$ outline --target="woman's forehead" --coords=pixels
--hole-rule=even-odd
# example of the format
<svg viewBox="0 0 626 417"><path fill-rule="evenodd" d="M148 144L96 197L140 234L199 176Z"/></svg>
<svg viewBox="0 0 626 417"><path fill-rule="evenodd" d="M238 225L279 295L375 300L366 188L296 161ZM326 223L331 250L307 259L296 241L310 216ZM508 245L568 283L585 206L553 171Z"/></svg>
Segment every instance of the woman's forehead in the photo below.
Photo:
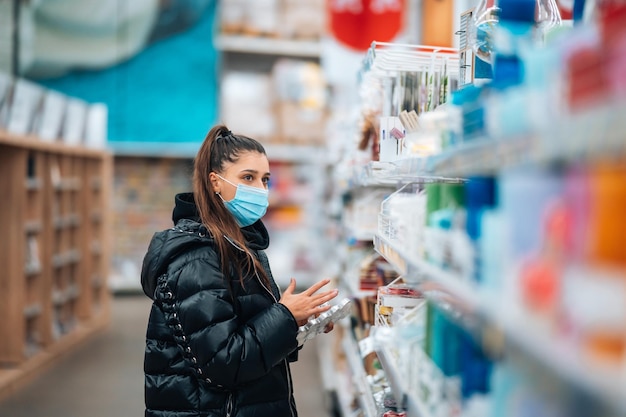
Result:
<svg viewBox="0 0 626 417"><path fill-rule="evenodd" d="M224 170L229 171L235 171L252 170L257 171L262 174L269 173L269 162L266 155L255 151L243 151L238 154L237 160L234 162L225 162L224 166Z"/></svg>

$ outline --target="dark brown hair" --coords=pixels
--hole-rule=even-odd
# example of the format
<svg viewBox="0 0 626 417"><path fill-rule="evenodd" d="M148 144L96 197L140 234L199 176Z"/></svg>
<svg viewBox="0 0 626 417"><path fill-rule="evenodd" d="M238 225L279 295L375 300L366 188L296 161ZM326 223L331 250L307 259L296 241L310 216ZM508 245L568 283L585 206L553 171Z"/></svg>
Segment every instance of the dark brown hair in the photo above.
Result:
<svg viewBox="0 0 626 417"><path fill-rule="evenodd" d="M224 170L224 165L228 162L233 163L237 161L241 152L258 152L265 155L265 150L259 142L246 136L232 134L225 125L217 125L209 131L194 160L193 188L195 202L201 221L211 234L216 243L219 254L224 275L229 279L231 275L238 276L243 286L244 275L257 273L264 283L269 284L268 278L258 259L250 252L246 245L246 241L235 219L225 206L221 198L214 192L209 176L211 172L221 174Z"/></svg>

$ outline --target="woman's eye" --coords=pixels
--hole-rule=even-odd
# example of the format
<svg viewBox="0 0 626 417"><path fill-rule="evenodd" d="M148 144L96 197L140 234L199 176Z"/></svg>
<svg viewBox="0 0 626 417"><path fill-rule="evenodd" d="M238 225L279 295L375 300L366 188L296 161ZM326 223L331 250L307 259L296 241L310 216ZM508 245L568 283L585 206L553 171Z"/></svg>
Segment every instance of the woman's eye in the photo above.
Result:
<svg viewBox="0 0 626 417"><path fill-rule="evenodd" d="M266 178L262 178L264 179L262 180L264 184L267 184L265 185L269 184L270 180L269 178L265 177Z"/></svg>
<svg viewBox="0 0 626 417"><path fill-rule="evenodd" d="M251 181L253 179L251 175L246 175L242 178L247 181Z"/></svg>

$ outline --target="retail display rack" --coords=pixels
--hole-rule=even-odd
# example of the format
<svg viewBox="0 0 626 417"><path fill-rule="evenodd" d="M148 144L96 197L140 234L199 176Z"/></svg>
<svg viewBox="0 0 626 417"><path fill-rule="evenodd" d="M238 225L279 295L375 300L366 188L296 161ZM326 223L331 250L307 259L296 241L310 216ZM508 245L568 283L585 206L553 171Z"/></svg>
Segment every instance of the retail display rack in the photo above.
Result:
<svg viewBox="0 0 626 417"><path fill-rule="evenodd" d="M406 281L420 286L430 300L466 321L492 326L502 335L508 347L545 367L569 383L607 404L619 413L626 413L626 402L623 395L626 378L622 370L611 365L595 364L595 369L591 373L587 364L581 360L581 353L573 346L552 336L547 330L537 326L521 311L512 312L494 292L479 287L469 278L459 273L442 268L407 252L402 244L387 237L384 231L380 230L374 237L374 244L377 251L402 274ZM417 181L429 172L435 177L446 174L470 176L491 174L499 170L532 164L539 165L554 163L576 163L597 158L613 158L619 160L626 152L626 143L623 136L626 124L621 116L626 110L626 101L618 101L591 109L572 118L563 119L552 131L525 135L515 138L487 138L451 150L431 158L408 159L396 162L392 177L408 171L420 172ZM387 354L382 361L389 375L398 375L392 358ZM415 410L408 415L421 416L428 415ZM398 383L395 388L405 395L402 384ZM594 141L587 140L588 132L594 132Z"/></svg>
<svg viewBox="0 0 626 417"><path fill-rule="evenodd" d="M373 247L402 275L405 282L419 289L432 304L477 338L491 338L490 345L496 357L505 355L541 371L546 376L567 388L569 395L588 399L608 415L626 415L624 388L626 381L623 362L598 361L591 364L579 346L561 338L549 327L518 306L512 306L495 288L477 283L474 277L466 271L443 265L412 249L404 240L397 239L384 212L384 202L378 220L378 231L372 234ZM569 111L559 111L556 116L539 123L535 120L514 132L484 134L449 146L431 155L415 156L400 155L396 160L374 161L352 169L349 176L340 180L344 193L363 188L393 187L395 193L402 193L404 188L415 190L428 183L463 182L474 177L492 177L520 169L562 170L566 167L578 167L595 164L623 165L626 149L625 130L626 99L617 93L604 99L591 101L587 106ZM396 403L411 417L425 417L435 415L421 397L425 390L416 389L407 379L405 365L397 362L397 352L382 342L375 350ZM375 72L380 78L401 67L375 60L382 55L374 46L366 58L364 74ZM358 368L361 357L357 341L344 342L345 352L353 368ZM441 237L448 248L468 243L452 233L443 233ZM406 56L410 46L402 45L384 53ZM431 363L425 353L416 351L412 362ZM347 289L357 298L362 297L351 276ZM380 415L380 410L370 410L364 403L360 411L366 415ZM362 367L353 371L353 377L363 381ZM420 58L416 65L426 65L429 60ZM512 282L514 277L499 277L506 282ZM378 89L389 98L393 96L383 89ZM406 224L398 224L396 229L406 228ZM591 268L581 274L594 274ZM561 102L561 106L567 109L567 103ZM429 375L436 371L428 368Z"/></svg>
<svg viewBox="0 0 626 417"><path fill-rule="evenodd" d="M104 328L109 322L109 294L106 283L109 263L109 196L112 177L112 157L107 151L43 141L33 137L0 132L0 190L6 201L0 210L0 226L6 235L0 244L0 311L4 319L0 325L0 333L3 341L0 346L0 395L5 395L33 376L41 368L90 335Z"/></svg>

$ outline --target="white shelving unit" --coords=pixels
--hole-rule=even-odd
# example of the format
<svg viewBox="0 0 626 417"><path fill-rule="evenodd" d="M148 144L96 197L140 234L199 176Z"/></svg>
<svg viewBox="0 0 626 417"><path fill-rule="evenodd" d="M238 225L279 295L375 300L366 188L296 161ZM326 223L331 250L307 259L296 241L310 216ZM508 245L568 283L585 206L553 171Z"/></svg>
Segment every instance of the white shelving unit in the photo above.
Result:
<svg viewBox="0 0 626 417"><path fill-rule="evenodd" d="M377 232L373 237L374 248L409 282L419 287L429 300L471 332L489 331L503 342L501 349L521 364L528 364L539 369L555 381L560 380L576 393L581 393L615 415L626 415L626 368L614 364L592 361L580 347L549 329L541 320L518 306L504 305L504 299L500 294L479 285L470 278L432 263L409 253L404 245ZM399 189L405 184L436 182L461 182L474 175L494 175L509 169L530 166L565 166L597 160L622 161L626 153L626 98L614 99L567 115L565 111L540 126L535 125L512 137L482 137L460 143L432 157L402 159L390 162L370 162L359 168L352 168L353 177L344 179L344 188L349 192L358 188L390 187ZM410 417L431 417L426 406L407 387L393 355L386 348L378 348L376 352L398 404L403 402ZM350 347L346 345L346 354L351 355Z"/></svg>
<svg viewBox="0 0 626 417"><path fill-rule="evenodd" d="M215 43L216 47L223 51L265 55L276 55L298 57L319 58L321 53L321 46L319 41L291 39L285 39L266 37L258 37L239 35L231 35L221 34L216 38Z"/></svg>
<svg viewBox="0 0 626 417"><path fill-rule="evenodd" d="M376 350L377 356L385 372L386 377L393 393L396 403L404 406L406 412L408 417L435 417L426 408L422 402L413 395L408 392L405 386L405 382L401 376L398 368L392 355L387 348L382 347Z"/></svg>
<svg viewBox="0 0 626 417"><path fill-rule="evenodd" d="M366 417L378 417L378 408L376 405L370 385L367 379L361 358L360 350L357 343L351 335L349 330L346 330L345 335L342 341L342 346L345 352L352 375L354 385L360 406L362 411Z"/></svg>
<svg viewBox="0 0 626 417"><path fill-rule="evenodd" d="M450 300L454 300L455 309L474 315L483 322L495 327L503 335L507 346L516 350L576 387L598 399L620 414L626 414L626 401L623 388L626 384L626 374L622 369L596 363L592 373L583 357L583 353L573 345L550 334L521 311L512 311L504 306L496 294L488 293L463 276L441 268L406 252L399 243L391 241L378 234L374 238L375 249L382 255L410 282L429 288L425 295L445 309L450 309ZM461 145L434 158L397 161L395 171L389 170L390 178L398 178L413 170L417 182L423 175L473 175L490 174L502 169L528 164L541 165L557 162L573 162L601 157L610 157L626 154L626 141L623 133L626 129L626 121L620 115L626 114L626 101L598 107L580 114L575 118L558 121L549 132L529 134L509 139L484 139ZM379 355L387 374L394 380L394 366L383 350ZM411 416L426 416L414 400ZM401 381L391 383L399 393L403 393ZM589 132L594 132L593 140L588 139Z"/></svg>

